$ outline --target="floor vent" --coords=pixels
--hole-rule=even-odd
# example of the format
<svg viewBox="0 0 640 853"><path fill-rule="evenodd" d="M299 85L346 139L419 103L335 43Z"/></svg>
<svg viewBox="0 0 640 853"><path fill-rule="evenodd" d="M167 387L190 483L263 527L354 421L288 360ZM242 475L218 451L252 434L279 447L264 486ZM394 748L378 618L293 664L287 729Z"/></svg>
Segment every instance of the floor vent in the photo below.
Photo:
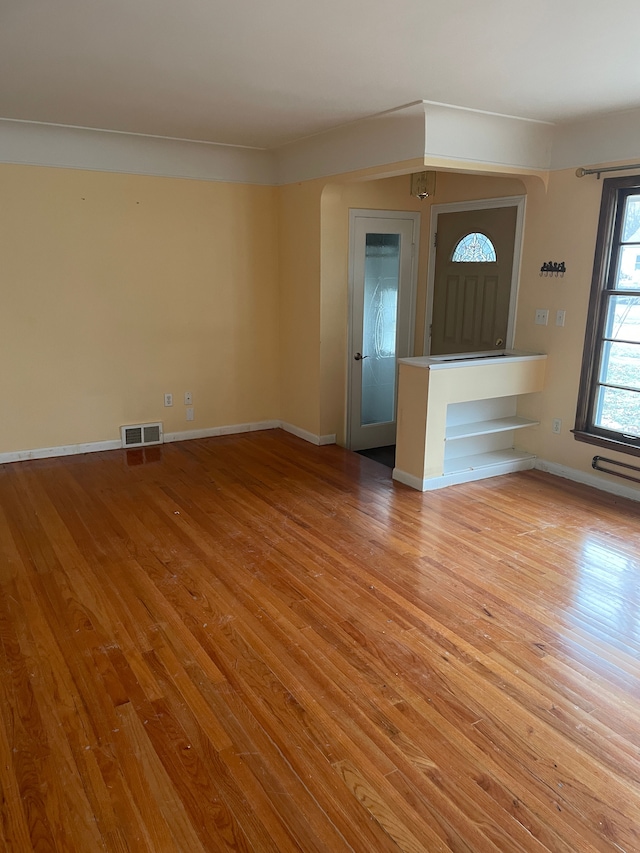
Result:
<svg viewBox="0 0 640 853"><path fill-rule="evenodd" d="M158 422L154 423L122 426L121 433L122 447L127 448L154 445L161 444L163 440L162 424Z"/></svg>

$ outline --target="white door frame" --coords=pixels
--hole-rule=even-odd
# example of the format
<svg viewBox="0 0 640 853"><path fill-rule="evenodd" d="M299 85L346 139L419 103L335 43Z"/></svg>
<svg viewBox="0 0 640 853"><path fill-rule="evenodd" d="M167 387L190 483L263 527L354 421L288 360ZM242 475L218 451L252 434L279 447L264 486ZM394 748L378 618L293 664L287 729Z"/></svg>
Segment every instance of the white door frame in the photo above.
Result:
<svg viewBox="0 0 640 853"><path fill-rule="evenodd" d="M352 363L355 352L353 344L354 286L355 234L355 219L359 217L374 219L412 219L414 224L410 289L409 352L413 353L415 334L418 252L420 229L421 213L416 211L383 210L356 209L352 207L349 211L349 248L348 271L348 314L347 319L348 325L347 358L346 368L347 372L345 409L346 413L345 426L346 445L350 450L351 438L351 423Z"/></svg>
<svg viewBox="0 0 640 853"><path fill-rule="evenodd" d="M526 196L507 197L443 204L431 205L431 215L429 243L430 248L428 262L426 319L424 337L424 354L429 355L431 351L431 329L433 309L436 257L435 245L439 214L506 207L517 207L511 287L508 322L505 344L506 349L512 348L515 334L515 326L524 230L524 221L526 205Z"/></svg>

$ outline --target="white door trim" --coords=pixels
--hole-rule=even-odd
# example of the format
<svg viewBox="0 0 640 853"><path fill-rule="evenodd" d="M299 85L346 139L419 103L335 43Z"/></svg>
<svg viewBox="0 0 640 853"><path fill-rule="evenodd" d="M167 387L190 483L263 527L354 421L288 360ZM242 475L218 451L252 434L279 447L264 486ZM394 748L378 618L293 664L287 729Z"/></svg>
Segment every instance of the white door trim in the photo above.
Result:
<svg viewBox="0 0 640 853"><path fill-rule="evenodd" d="M428 355L431 351L431 328L433 309L436 256L434 249L439 214L506 207L517 207L511 289L507 331L505 345L506 350L513 347L522 252L526 203L526 195L461 202L432 205L431 210L427 280L427 299L423 354Z"/></svg>
<svg viewBox="0 0 640 853"><path fill-rule="evenodd" d="M413 220L413 240L410 291L409 350L412 354L415 340L415 325L418 263L418 250L420 231L421 213L416 211L382 210L374 210L349 208L349 247L348 270L348 312L347 316L348 330L346 376L345 427L346 445L350 449L351 440L351 426L352 362L355 351L353 345L354 287L355 233L355 219L361 217L372 219L390 219Z"/></svg>

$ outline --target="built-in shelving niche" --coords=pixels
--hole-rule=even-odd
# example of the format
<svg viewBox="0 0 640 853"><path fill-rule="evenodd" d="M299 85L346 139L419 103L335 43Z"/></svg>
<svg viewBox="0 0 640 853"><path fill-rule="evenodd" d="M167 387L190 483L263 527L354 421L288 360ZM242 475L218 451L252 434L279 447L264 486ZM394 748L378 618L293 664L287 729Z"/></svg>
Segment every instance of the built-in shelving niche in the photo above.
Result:
<svg viewBox="0 0 640 853"><path fill-rule="evenodd" d="M449 404L447 408L444 461L444 475L487 467L508 462L525 461L534 455L514 449L514 435L518 430L538 424L540 422L516 416L518 396L510 396Z"/></svg>

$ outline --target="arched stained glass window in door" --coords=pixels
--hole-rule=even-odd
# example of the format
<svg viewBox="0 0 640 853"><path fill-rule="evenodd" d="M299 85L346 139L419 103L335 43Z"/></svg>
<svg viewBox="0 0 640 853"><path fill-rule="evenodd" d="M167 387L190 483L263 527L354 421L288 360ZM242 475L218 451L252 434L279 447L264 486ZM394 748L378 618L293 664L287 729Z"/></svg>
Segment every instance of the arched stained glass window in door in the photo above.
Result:
<svg viewBox="0 0 640 853"><path fill-rule="evenodd" d="M454 250L452 257L452 262L471 262L475 263L482 262L496 262L497 258L495 249L490 239L485 235L479 232L473 232L468 234L459 241Z"/></svg>

